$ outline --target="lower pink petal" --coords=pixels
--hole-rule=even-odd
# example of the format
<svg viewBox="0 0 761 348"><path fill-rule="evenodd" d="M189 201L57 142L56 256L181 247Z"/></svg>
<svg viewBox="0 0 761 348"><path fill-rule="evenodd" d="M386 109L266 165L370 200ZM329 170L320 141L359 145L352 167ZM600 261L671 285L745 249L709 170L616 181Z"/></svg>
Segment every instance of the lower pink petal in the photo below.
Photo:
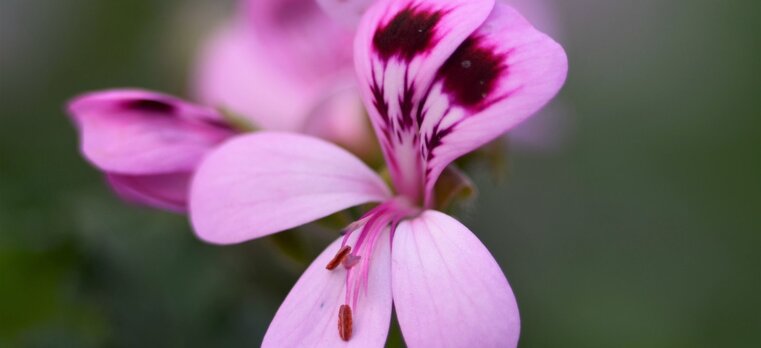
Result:
<svg viewBox="0 0 761 348"><path fill-rule="evenodd" d="M419 217L399 224L394 237L392 253L392 291L399 322L408 347L516 347L519 337L520 323L517 305L511 289L499 266L481 242L464 226L453 218L437 211L426 211Z"/></svg>
<svg viewBox="0 0 761 348"><path fill-rule="evenodd" d="M193 181L190 203L192 223L199 237L209 242L224 244L241 242L302 225L344 209L365 203L385 200L389 195L388 189L380 177L358 159L342 148L314 137L294 134L273 132L258 132L228 141L210 154L201 164Z"/></svg>
<svg viewBox="0 0 761 348"><path fill-rule="evenodd" d="M345 303L346 270L341 266L330 272L324 268L341 247L341 239L334 242L310 265L287 296L269 327L261 346L282 348L293 347L382 347L387 337L391 314L390 259L389 233L380 236L371 258L367 287L362 289L357 307L352 309L353 318L352 335L348 342L342 341L338 333L338 314L339 306Z"/></svg>
<svg viewBox="0 0 761 348"><path fill-rule="evenodd" d="M128 175L108 173L106 177L113 190L122 198L128 201L170 211L183 213L187 210L187 197L191 173L179 173L148 175Z"/></svg>

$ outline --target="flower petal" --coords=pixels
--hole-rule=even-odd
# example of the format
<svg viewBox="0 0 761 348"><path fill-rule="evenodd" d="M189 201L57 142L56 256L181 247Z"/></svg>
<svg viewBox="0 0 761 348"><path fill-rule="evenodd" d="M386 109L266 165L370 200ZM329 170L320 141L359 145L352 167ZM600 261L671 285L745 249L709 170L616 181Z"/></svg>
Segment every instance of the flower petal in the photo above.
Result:
<svg viewBox="0 0 761 348"><path fill-rule="evenodd" d="M375 0L317 0L317 2L324 11L332 18L348 26L356 26L362 15Z"/></svg>
<svg viewBox="0 0 761 348"><path fill-rule="evenodd" d="M355 60L364 102L368 108L398 192L417 200L425 191L425 206L431 206L433 186L441 171L454 159L490 141L535 112L556 94L565 79L567 62L563 49L548 37L535 29L513 9L501 2L496 4L492 1L444 2L430 0L416 2L406 1L382 2L368 10L360 25L355 44Z"/></svg>
<svg viewBox="0 0 761 348"><path fill-rule="evenodd" d="M325 98L309 114L302 129L304 133L321 138L341 146L363 159L374 158L378 149L370 124L364 112L364 107L358 94L356 83L349 83L343 86L336 85L334 93L326 93Z"/></svg>
<svg viewBox="0 0 761 348"><path fill-rule="evenodd" d="M195 72L194 90L197 98L206 104L224 108L249 119L258 129L297 131L302 124L316 97L310 84L293 77L286 69L280 68L273 63L274 58L267 56L265 47L255 39L249 28L239 23L222 28L212 36L202 48Z"/></svg>
<svg viewBox="0 0 761 348"><path fill-rule="evenodd" d="M359 25L355 41L355 65L362 95L387 160L397 191L415 200L423 194L423 173L418 132L419 112L415 107L424 97L439 68L464 40L486 20L494 5L494 0L422 0L401 0L397 1L379 1L366 12Z"/></svg>
<svg viewBox="0 0 761 348"><path fill-rule="evenodd" d="M438 176L447 165L460 156L475 149L499 136L540 109L556 94L565 81L567 70L567 58L561 46L545 35L535 29L511 7L498 3L485 23L462 43L455 52L441 67L426 99L423 103L423 120L420 125L422 152L425 162L427 200Z"/></svg>
<svg viewBox="0 0 761 348"><path fill-rule="evenodd" d="M233 134L232 130L225 125L219 115L212 110L184 102L176 98L162 94L132 89L124 89L91 93L78 97L69 104L69 112L77 125L81 133L81 147L85 157L101 170L123 174L158 174L192 170L209 149Z"/></svg>
<svg viewBox="0 0 761 348"><path fill-rule="evenodd" d="M183 213L187 211L187 199L191 174L186 172L184 173L160 174L152 175L126 175L110 173L106 175L107 180L115 192L123 199L135 203L149 206L174 212Z"/></svg>
<svg viewBox="0 0 761 348"><path fill-rule="evenodd" d="M553 37L558 38L562 38L562 24L557 15L559 11L557 7L558 3L552 0L498 0L516 9L538 29L543 32L548 34Z"/></svg>
<svg viewBox="0 0 761 348"><path fill-rule="evenodd" d="M405 341L409 347L516 347L519 338L520 324L518 309L511 289L499 266L481 242L464 226L453 218L439 212L428 210L417 218L400 224L395 232L392 251L392 290L396 311Z"/></svg>
<svg viewBox="0 0 761 348"><path fill-rule="evenodd" d="M226 143L209 155L200 166L192 183L190 206L192 223L199 237L209 242L224 244L241 242L302 225L349 207L369 202L385 200L390 194L382 179L363 163L345 150L316 138L294 134L271 132L261 132L254 134L238 137Z"/></svg>
<svg viewBox="0 0 761 348"><path fill-rule="evenodd" d="M302 78L313 79L320 79L332 72L350 68L352 56L351 44L353 37L353 32L326 15L314 0L246 0L244 4L245 19L256 40L262 44L264 49L261 53L273 57L280 68Z"/></svg>
<svg viewBox="0 0 761 348"><path fill-rule="evenodd" d="M295 285L279 309L264 338L262 347L334 347L338 346L355 347L382 347L386 339L391 318L390 253L389 233L385 232L379 238L372 254L367 286L360 294L358 305L352 309L353 322L351 339L347 342L342 341L338 333L338 314L339 306L345 303L346 271L342 266L330 271L324 268L341 247L341 239L334 242L311 264ZM350 240L355 239L356 232Z"/></svg>

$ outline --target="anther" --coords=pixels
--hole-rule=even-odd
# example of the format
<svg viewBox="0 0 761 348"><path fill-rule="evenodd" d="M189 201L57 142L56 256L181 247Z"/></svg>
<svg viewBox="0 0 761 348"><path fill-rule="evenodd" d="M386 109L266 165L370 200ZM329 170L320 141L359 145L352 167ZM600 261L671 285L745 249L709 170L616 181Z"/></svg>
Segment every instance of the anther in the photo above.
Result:
<svg viewBox="0 0 761 348"><path fill-rule="evenodd" d="M349 269L353 267L358 264L361 258L360 256L349 254L344 259L342 263L345 268Z"/></svg>
<svg viewBox="0 0 761 348"><path fill-rule="evenodd" d="M347 341L351 338L352 332L352 312L350 306L346 304L340 306L339 310L338 321L338 329L339 335L342 340Z"/></svg>
<svg viewBox="0 0 761 348"><path fill-rule="evenodd" d="M326 270L331 270L335 269L338 265L342 263L344 259L348 256L351 251L351 247L347 245L346 245L339 249L339 250L334 257L326 266Z"/></svg>

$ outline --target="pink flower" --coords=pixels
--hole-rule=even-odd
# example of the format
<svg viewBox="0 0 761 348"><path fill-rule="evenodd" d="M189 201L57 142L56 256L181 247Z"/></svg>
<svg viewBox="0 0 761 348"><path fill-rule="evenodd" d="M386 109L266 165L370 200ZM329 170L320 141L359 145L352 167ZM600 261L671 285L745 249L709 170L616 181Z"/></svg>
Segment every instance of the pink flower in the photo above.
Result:
<svg viewBox="0 0 761 348"><path fill-rule="evenodd" d="M195 85L202 105L221 107L245 118L259 129L301 132L321 137L345 147L363 157L371 157L375 149L353 75L351 59L351 30L338 25L329 19L312 0L254 0L241 2L241 11L236 21L216 34L202 52ZM137 89L118 89L85 94L70 102L69 110L81 134L81 147L86 158L99 169L105 172L108 181L118 195L129 201L177 212L184 212L187 208L188 184L196 166L207 152L226 139L239 133L214 109L189 103L167 95Z"/></svg>
<svg viewBox="0 0 761 348"><path fill-rule="evenodd" d="M433 210L433 187L440 173L455 159L494 139L538 110L554 96L565 80L567 65L565 53L556 42L536 30L509 6L489 0L399 0L377 2L362 16L354 44L355 63L361 94L386 158L396 193L392 193L381 178L358 159L335 145L308 136L275 132L263 132L237 138L221 146L204 160L191 186L191 221L200 239L219 244L237 243L296 227L349 207L372 202L381 203L347 228L344 236L329 246L307 269L282 304L265 335L263 347L339 346L381 347L386 339L393 301L404 337L409 347L472 347L517 346L520 325L517 305L506 278L489 252L465 226L446 214Z"/></svg>

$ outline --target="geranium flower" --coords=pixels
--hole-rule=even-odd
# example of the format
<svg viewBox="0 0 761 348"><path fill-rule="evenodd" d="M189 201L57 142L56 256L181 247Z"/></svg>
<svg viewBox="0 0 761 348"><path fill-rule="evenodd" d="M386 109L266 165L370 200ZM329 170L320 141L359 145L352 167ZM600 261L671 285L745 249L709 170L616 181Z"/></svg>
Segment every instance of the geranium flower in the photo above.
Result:
<svg viewBox="0 0 761 348"><path fill-rule="evenodd" d="M308 133L339 144L364 157L372 157L375 146L371 136L353 75L351 56L352 31L335 23L319 9L314 0L242 0L238 18L215 35L201 52L194 85L202 106L159 93L135 89L118 89L89 93L74 99L68 109L81 134L81 146L84 155L94 166L106 173L107 180L118 195L128 201L176 212L184 212L187 208L188 183L200 159L211 149L228 138L240 134L241 129L233 125L214 108L219 107L241 117L258 129L278 130Z"/></svg>
<svg viewBox="0 0 761 348"><path fill-rule="evenodd" d="M411 347L473 347L516 346L521 324L515 299L501 268L476 236L454 218L435 210L433 189L439 175L454 159L489 142L538 110L555 95L565 80L567 65L565 53L557 43L535 29L511 7L491 0L399 0L377 2L362 17L354 43L355 63L361 93L385 156L393 183L394 193L377 174L348 152L332 144L309 136L265 131L228 141L204 160L191 186L191 221L199 237L211 243L226 244L242 242L292 228L352 206L372 202L381 203L345 229L346 234L330 245L308 268L283 302L265 335L263 347L339 346L380 347L387 337L393 302L406 343Z"/></svg>

